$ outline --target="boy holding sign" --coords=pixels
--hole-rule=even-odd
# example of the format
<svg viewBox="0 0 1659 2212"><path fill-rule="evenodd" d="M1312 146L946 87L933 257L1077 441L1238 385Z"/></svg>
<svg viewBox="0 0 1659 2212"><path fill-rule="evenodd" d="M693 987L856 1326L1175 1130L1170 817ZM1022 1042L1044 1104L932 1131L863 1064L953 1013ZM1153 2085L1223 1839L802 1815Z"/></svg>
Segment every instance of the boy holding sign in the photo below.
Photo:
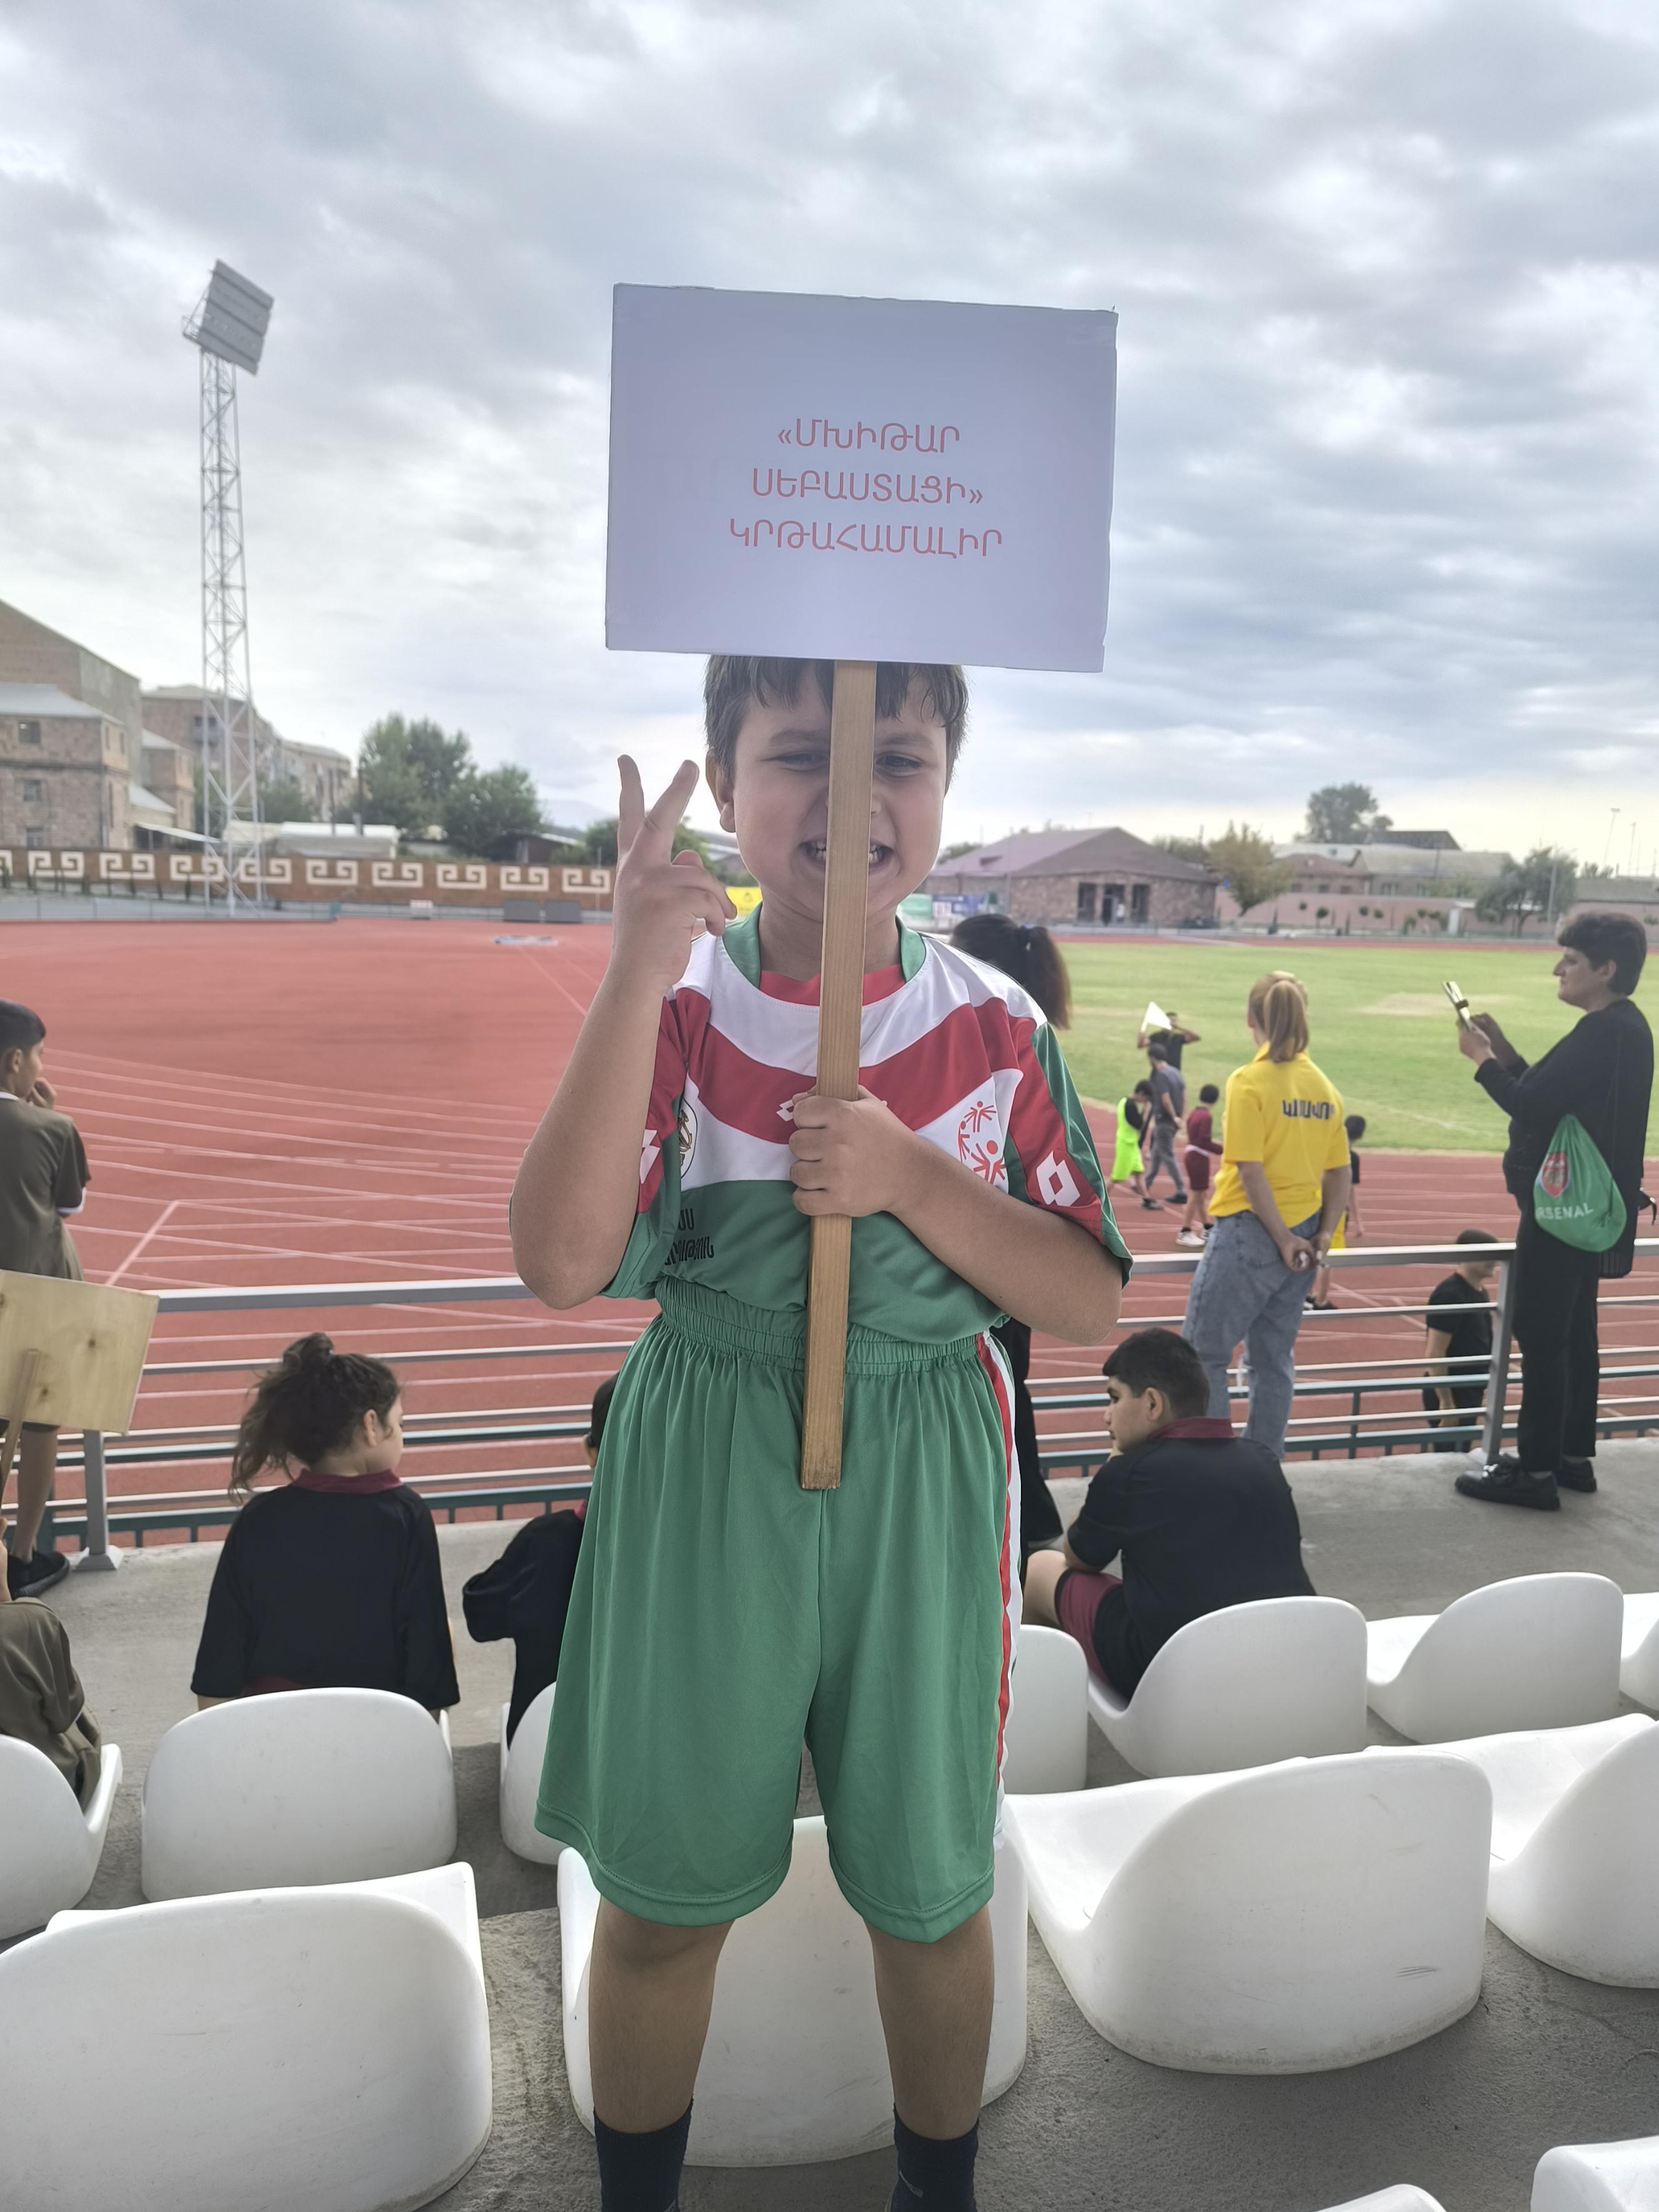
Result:
<svg viewBox="0 0 1659 2212"><path fill-rule="evenodd" d="M654 1294L662 1311L625 1364L604 1438L566 1633L537 1824L581 1851L605 1900L594 1943L590 2039L604 2206L660 2212L673 2203L720 1948L732 1920L766 1902L788 1870L801 1741L812 1748L838 1882L869 1928L894 2087L903 2206L967 2208L992 2002L989 1899L1002 1740L1018 1612L1010 1387L990 1329L1007 1311L1075 1342L1099 1342L1115 1323L1126 1265L1082 1113L1042 1012L1008 978L900 925L897 909L932 867L967 700L958 668L885 663L878 670L857 1100L814 1095L833 679L824 663L717 656L706 682L709 786L764 896L742 921L693 855L669 851L698 774L689 761L649 810L633 762L623 761L612 959L513 1194L513 1248L524 1279L551 1305ZM809 1220L854 1216L841 1484L812 1492L797 1481Z"/></svg>

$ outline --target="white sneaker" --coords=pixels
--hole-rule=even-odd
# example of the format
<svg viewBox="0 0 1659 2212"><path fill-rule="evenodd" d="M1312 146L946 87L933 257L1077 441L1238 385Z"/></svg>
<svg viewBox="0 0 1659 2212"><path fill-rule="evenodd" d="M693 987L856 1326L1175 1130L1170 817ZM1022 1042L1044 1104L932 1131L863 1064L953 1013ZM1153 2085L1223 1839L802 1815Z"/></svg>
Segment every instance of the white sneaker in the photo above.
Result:
<svg viewBox="0 0 1659 2212"><path fill-rule="evenodd" d="M1199 1231L1184 1227L1175 1237L1174 1242L1177 1246L1187 1249L1202 1249L1205 1243L1202 1234Z"/></svg>

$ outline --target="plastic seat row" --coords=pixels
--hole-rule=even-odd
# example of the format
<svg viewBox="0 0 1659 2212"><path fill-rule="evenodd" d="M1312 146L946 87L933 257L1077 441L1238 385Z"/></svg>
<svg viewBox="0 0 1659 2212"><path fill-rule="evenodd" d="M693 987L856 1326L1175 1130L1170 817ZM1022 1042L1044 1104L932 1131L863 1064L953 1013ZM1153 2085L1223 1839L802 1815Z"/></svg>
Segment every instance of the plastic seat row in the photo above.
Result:
<svg viewBox="0 0 1659 2212"><path fill-rule="evenodd" d="M1351 2065L1424 2039L1468 2011L1480 1992L1486 1918L1545 1962L1589 1980L1638 1987L1659 1987L1659 1723L1633 1715L1574 1729L1502 1734L1428 1749L1381 1748L1215 1776L1168 1778L1115 1788L1009 1798L1005 1820L1028 1877L1032 1917L1080 2009L1103 2036L1139 2057L1179 2069L1232 2072L1293 2072Z"/></svg>
<svg viewBox="0 0 1659 2212"><path fill-rule="evenodd" d="M1595 1576L1565 1574L1523 1577L1470 1593L1439 1615L1365 1624L1354 1608L1333 1598L1287 1598L1232 1607L1189 1625L1158 1654L1133 1698L1122 1698L1092 1674L1071 1639L1034 1628L1022 1633L1009 1722L1006 1788L1020 1793L1081 1788L1091 1717L1136 1771L1150 1776L1210 1773L1362 1747L1366 1701L1402 1733L1426 1742L1601 1719L1614 1712L1619 1692L1659 1707L1659 1594L1621 1600L1614 1585ZM443 1863L456 1846L456 1804L447 1735L409 1701L372 1690L290 1692L211 1709L179 1723L159 1744L144 1783L142 1888L152 1900L242 1887L372 1879ZM98 1793L84 1817L48 1761L29 1747L0 1740L0 1774L9 1814L0 1852L0 1938L21 1933L85 1894L97 1866L122 1765L118 1747L106 1748ZM554 1692L550 1686L530 1706L510 1748L502 1713L500 1786L503 1838L519 1856L551 1865L560 1853L533 1825L536 1796Z"/></svg>
<svg viewBox="0 0 1659 2212"><path fill-rule="evenodd" d="M1364 1747L1367 1706L1401 1735L1426 1744L1515 1730L1577 1726L1612 1717L1621 1693L1659 1709L1659 1595L1625 1598L1609 1579L1571 1571L1512 1578L1468 1593L1440 1613L1367 1622L1354 1607L1334 1598L1302 1596L1248 1602L1206 1615L1184 1627L1156 1654L1132 1698L1124 1698L1059 1646L1072 1640L1040 1627L1022 1629L1010 1717L1006 1787L1017 1793L1081 1787L1087 1765L1086 1713L1135 1771L1150 1778L1222 1772L1299 1756L1336 1755Z"/></svg>
<svg viewBox="0 0 1659 2212"><path fill-rule="evenodd" d="M1530 2212L1653 2212L1659 2204L1659 2136L1615 2142L1557 2147L1546 2153L1536 2166L1530 2198ZM1329 2209L1329 2212L1445 2212L1438 2200L1416 2186L1397 2185Z"/></svg>
<svg viewBox="0 0 1659 2212"><path fill-rule="evenodd" d="M0 2071L10 2109L40 2115L62 2111L67 2084L82 2124L11 2129L5 2154L6 2202L24 2212L95 2206L158 2212L407 2212L444 2193L475 2163L490 2132L492 2090L489 2028L472 1869L458 1864L373 1883L246 1891L103 1912L58 1912L43 1932L0 1956Z"/></svg>

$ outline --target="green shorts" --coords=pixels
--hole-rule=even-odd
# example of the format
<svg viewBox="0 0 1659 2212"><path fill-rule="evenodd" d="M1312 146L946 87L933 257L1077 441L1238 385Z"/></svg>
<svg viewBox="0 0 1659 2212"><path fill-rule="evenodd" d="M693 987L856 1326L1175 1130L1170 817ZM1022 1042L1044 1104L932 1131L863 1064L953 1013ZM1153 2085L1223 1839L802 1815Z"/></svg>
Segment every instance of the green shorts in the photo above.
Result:
<svg viewBox="0 0 1659 2212"><path fill-rule="evenodd" d="M1011 1554L1012 1410L1006 1367L988 1336L921 1346L856 1328L849 1334L842 1480L838 1490L806 1493L798 1485L802 1316L750 1308L715 1291L669 1279L660 1285L662 1313L627 1358L606 1424L566 1626L536 1816L538 1828L580 1851L602 1895L640 1918L674 1924L713 1924L754 1911L779 1887L789 1866L802 1740L813 1754L836 1879L851 1906L872 1925L900 1938L933 1942L975 1913L990 1897L1002 1737L1019 1596Z"/></svg>

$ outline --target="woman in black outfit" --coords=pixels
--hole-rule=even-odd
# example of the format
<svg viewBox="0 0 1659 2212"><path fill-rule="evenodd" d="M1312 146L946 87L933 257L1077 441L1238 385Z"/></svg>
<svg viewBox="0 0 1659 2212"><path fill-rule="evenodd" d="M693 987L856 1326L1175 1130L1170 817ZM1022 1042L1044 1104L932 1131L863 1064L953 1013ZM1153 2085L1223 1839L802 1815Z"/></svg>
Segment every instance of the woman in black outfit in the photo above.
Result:
<svg viewBox="0 0 1659 2212"><path fill-rule="evenodd" d="M1069 1027L1070 1013L1069 979L1063 958L1050 933L1040 925L1021 925L1002 915L981 914L967 917L954 927L950 941L955 948L1011 977L1027 993L1055 1028ZM1028 1386L1031 1329L1012 1317L992 1331L1008 1357L1013 1379L1014 1442L1020 1475L1020 1571L1031 1553L1062 1534L1061 1518L1040 1468L1037 1432Z"/></svg>
<svg viewBox="0 0 1659 2212"><path fill-rule="evenodd" d="M1652 1038L1648 1022L1631 1001L1648 951L1645 932L1635 916L1594 910L1569 917L1559 932L1558 996L1582 1018L1536 1064L1529 1065L1488 1014L1458 1030L1459 1048L1475 1063L1475 1079L1511 1120L1504 1169L1506 1186L1520 1205L1512 1322L1524 1364L1516 1452L1502 1452L1483 1474L1459 1474L1456 1489L1483 1501L1558 1510L1559 1486L1593 1492L1599 1371L1597 1297L1600 1278L1626 1276L1632 1267L1641 1188L1653 1069ZM1597 1146L1626 1206L1626 1226L1619 1240L1604 1252L1581 1251L1539 1228L1533 1215L1533 1188L1560 1119L1574 1115Z"/></svg>

